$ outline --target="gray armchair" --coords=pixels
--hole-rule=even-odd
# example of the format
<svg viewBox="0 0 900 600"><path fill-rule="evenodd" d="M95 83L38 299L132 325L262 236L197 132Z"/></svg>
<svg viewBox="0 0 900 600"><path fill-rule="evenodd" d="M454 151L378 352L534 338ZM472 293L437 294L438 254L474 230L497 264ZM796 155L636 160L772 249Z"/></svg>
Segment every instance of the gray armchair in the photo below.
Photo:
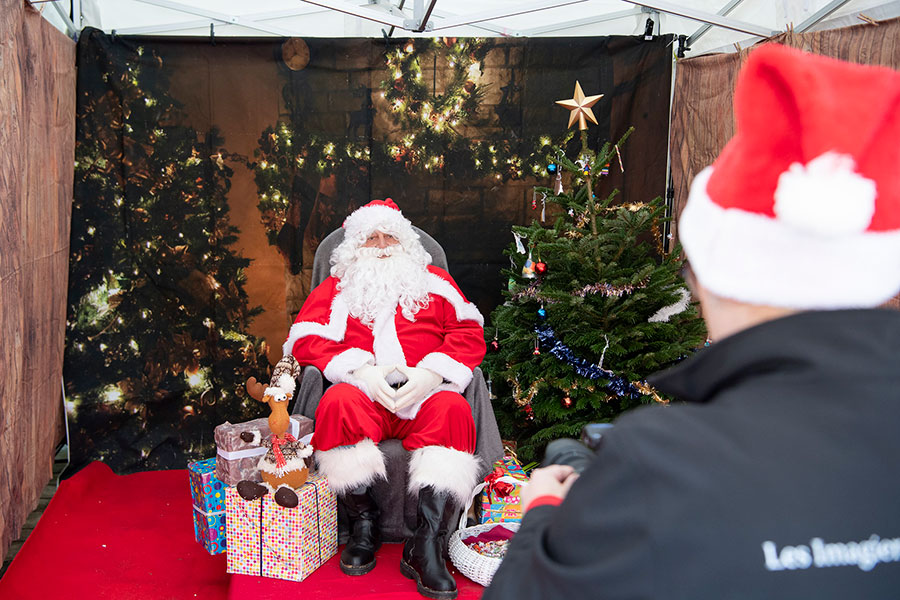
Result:
<svg viewBox="0 0 900 600"><path fill-rule="evenodd" d="M415 527L417 497L407 494L408 463L411 454L402 447L400 440L390 439L382 442L379 446L385 458L388 480L378 480L371 490L381 511L380 527L383 540L387 542L403 541ZM481 459L483 467L482 476L486 475L494 462L502 457L503 450L499 432L484 377L480 368L475 368L472 381L463 393L471 408L476 429L476 455ZM300 384L292 414L299 414L314 419L319 401L328 383L318 369L308 366L303 368ZM312 272L312 288L318 285L330 275L330 257L334 249L343 239L343 229L338 229L327 236L320 244L315 254ZM440 245L429 235L420 229L414 227L423 245L432 257L432 264L447 271L446 255ZM347 528L344 516L339 513L341 543L345 541Z"/></svg>

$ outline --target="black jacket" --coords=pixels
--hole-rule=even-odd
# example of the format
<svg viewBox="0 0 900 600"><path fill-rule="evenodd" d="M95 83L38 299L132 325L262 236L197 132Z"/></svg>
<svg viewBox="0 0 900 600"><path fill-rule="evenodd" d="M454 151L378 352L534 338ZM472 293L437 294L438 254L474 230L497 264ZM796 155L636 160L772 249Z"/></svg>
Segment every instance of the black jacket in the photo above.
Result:
<svg viewBox="0 0 900 600"><path fill-rule="evenodd" d="M484 599L566 598L683 598L900 599L900 313L882 310L850 310L829 312L805 312L747 329L706 349L650 382L689 404L643 407L622 416L605 437L594 464L586 470L560 507L541 506L529 511Z"/></svg>

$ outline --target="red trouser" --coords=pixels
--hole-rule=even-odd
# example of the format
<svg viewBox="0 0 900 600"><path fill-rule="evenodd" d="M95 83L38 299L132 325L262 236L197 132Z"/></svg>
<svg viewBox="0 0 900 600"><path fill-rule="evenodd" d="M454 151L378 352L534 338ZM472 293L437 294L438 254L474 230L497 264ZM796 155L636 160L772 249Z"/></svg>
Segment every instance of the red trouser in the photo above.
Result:
<svg viewBox="0 0 900 600"><path fill-rule="evenodd" d="M460 393L449 391L438 391L422 404L414 420L400 419L380 404L369 399L361 390L347 383L340 383L332 386L326 391L320 401L315 414L315 430L312 444L316 450L324 451L340 446L354 445L367 437L377 444L384 439L400 439L404 448L410 451L427 446L442 446L473 454L475 447L475 428L470 406Z"/></svg>

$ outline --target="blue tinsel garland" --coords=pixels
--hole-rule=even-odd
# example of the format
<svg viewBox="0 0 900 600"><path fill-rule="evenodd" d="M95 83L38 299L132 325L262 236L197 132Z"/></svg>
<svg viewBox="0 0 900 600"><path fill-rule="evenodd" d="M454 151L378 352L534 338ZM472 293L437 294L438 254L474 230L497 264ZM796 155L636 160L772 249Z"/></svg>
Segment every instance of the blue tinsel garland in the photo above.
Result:
<svg viewBox="0 0 900 600"><path fill-rule="evenodd" d="M571 366L578 375L593 380L603 379L608 380L606 388L618 397L626 396L632 399L636 399L643 395L633 383L609 370L592 363L585 359L577 356L570 348L557 339L556 334L551 327L544 325L535 328L540 344L555 357Z"/></svg>

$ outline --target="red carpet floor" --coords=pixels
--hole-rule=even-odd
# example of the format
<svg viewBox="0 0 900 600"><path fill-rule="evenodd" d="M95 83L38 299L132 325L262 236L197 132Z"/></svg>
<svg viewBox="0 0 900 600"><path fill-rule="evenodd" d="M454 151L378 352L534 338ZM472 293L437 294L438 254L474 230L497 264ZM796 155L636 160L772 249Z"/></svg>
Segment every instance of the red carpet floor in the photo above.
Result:
<svg viewBox="0 0 900 600"><path fill-rule="evenodd" d="M0 582L0 599L30 600L57 597L69 599L164 600L197 599L206 600L243 599L263 600L290 597L309 599L355 600L361 597L382 600L418 600L415 584L399 573L400 545L387 545L380 551L377 569L362 577L346 577L341 573L335 556L301 583L225 573L225 554L211 556L194 540L187 470L159 471L117 476L103 463L93 463L62 483L39 522ZM478 600L483 588L456 573L460 600Z"/></svg>

